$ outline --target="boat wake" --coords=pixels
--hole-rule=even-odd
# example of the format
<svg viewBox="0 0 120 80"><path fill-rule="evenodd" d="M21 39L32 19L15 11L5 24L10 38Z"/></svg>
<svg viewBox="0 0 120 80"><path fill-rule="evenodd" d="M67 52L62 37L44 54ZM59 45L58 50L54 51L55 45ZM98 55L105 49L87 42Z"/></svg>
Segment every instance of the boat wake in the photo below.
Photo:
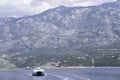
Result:
<svg viewBox="0 0 120 80"><path fill-rule="evenodd" d="M104 68L99 68L95 69L97 68L90 69L92 68L88 69L89 68L85 69L46 69L45 74L44 76L33 76L32 74L32 70L16 70L4 71L0 71L0 80L120 80L120 69L116 68L115 69L111 68L108 69Z"/></svg>
<svg viewBox="0 0 120 80"><path fill-rule="evenodd" d="M90 79L85 77L73 75L65 74L54 74L48 73L43 77L33 77L34 80L90 80Z"/></svg>

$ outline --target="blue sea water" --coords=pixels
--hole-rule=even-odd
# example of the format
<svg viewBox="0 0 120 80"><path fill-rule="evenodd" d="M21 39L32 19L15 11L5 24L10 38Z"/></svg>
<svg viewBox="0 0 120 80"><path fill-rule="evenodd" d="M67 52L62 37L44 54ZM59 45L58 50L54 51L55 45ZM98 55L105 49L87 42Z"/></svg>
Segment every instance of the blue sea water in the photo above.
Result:
<svg viewBox="0 0 120 80"><path fill-rule="evenodd" d="M33 77L32 74L32 70L25 69L21 70L1 70L0 73L0 80L120 80L120 68L63 68L59 69L45 69L45 76L41 77Z"/></svg>

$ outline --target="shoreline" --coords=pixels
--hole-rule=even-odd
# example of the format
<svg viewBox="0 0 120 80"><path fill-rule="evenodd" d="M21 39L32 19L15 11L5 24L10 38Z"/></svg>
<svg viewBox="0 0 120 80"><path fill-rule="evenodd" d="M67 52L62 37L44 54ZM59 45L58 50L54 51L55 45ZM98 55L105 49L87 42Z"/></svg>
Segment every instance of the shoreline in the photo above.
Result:
<svg viewBox="0 0 120 80"><path fill-rule="evenodd" d="M70 67L72 66L68 67L44 67L46 68L41 67L39 68L46 69L68 69L72 68L70 69L77 68L75 69L79 68L83 69L81 68L87 68L85 69L90 68L97 68L95 69L99 68L97 69L102 68L100 69L105 68L107 69L112 68L117 68L115 69L119 68L120 70L120 67L84 67L74 66ZM0 69L0 71L15 70L20 70L29 69L27 70L32 69L36 69L34 68L16 68L12 69Z"/></svg>
<svg viewBox="0 0 120 80"><path fill-rule="evenodd" d="M120 67L78 67L74 66L76 67L60 67L48 68L42 68L45 69L66 69L69 68L67 69L72 68L120 68Z"/></svg>

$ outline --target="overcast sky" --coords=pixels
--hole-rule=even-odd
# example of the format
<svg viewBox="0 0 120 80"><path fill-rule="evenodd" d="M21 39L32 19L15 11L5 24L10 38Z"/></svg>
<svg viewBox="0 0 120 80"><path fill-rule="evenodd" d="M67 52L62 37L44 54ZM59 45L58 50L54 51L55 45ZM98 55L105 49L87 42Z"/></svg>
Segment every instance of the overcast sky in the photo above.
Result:
<svg viewBox="0 0 120 80"><path fill-rule="evenodd" d="M71 6L87 6L96 5L106 2L117 1L115 0L0 0L0 17L5 17L12 16L16 17L20 16L31 15L35 14L40 13L50 8L53 8L60 5Z"/></svg>

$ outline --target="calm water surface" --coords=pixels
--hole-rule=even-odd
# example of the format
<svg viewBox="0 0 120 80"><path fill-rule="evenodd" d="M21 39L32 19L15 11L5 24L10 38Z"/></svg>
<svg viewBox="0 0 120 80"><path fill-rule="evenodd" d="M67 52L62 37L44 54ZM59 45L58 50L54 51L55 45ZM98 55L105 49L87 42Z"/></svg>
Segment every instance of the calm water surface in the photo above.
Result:
<svg viewBox="0 0 120 80"><path fill-rule="evenodd" d="M32 70L24 70L26 69L22 70L4 70L0 71L0 80L120 80L120 68L65 68L63 69L45 69L45 76L43 77L33 77L32 74Z"/></svg>

